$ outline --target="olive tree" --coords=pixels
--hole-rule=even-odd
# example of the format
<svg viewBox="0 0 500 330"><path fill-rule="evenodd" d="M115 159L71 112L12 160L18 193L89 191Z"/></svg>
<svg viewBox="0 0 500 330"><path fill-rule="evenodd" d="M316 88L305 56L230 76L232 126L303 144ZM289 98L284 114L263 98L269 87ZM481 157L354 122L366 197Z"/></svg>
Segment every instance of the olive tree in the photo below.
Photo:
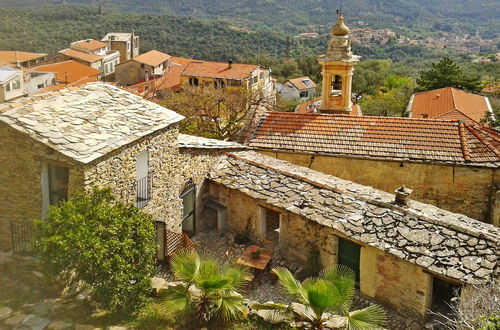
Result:
<svg viewBox="0 0 500 330"><path fill-rule="evenodd" d="M59 276L70 284L75 281L82 281L91 288L90 295L99 307L113 311L128 313L133 313L146 304L151 287L151 277L154 273L154 256L156 249L154 225L151 216L139 211L135 206L122 203L113 196L109 188L96 189L90 194L79 192L72 198L55 206L51 206L46 218L36 222L39 235L37 242L37 249L42 260L48 271Z"/></svg>

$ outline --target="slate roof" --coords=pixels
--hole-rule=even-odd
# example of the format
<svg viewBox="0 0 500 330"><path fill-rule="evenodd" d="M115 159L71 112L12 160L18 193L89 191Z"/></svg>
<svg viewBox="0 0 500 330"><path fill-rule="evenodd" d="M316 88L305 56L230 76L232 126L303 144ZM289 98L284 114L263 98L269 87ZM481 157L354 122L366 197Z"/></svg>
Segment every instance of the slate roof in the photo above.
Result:
<svg viewBox="0 0 500 330"><path fill-rule="evenodd" d="M80 163L88 163L116 149L173 124L185 118L172 111L123 90L112 85L96 82L77 87L72 87L29 99L23 103L0 105L0 120L17 130L22 132Z"/></svg>
<svg viewBox="0 0 500 330"><path fill-rule="evenodd" d="M179 144L179 148L207 149L246 149L246 147L240 144L235 142L219 140L215 139L201 137L190 135L183 134L179 134L178 138Z"/></svg>
<svg viewBox="0 0 500 330"><path fill-rule="evenodd" d="M432 162L456 164L465 164L477 166L498 167L500 163L500 132L476 125L455 121L385 117L320 114L308 114L269 112L260 121L246 143L249 147L282 151L331 155L339 155L360 158Z"/></svg>
<svg viewBox="0 0 500 330"><path fill-rule="evenodd" d="M20 70L6 66L0 66L0 83L2 83L7 80L18 74L19 74Z"/></svg>
<svg viewBox="0 0 500 330"><path fill-rule="evenodd" d="M387 252L397 257L427 269L434 273L467 283L479 283L488 281L499 276L498 261L500 254L500 228L470 218L464 215L449 212L434 206L411 200L410 208L393 205L394 195L332 176L259 154L253 151L243 151L228 154L209 172L209 179L228 188L237 190L251 197L291 212L309 220L334 229L354 240Z"/></svg>
<svg viewBox="0 0 500 330"><path fill-rule="evenodd" d="M35 67L32 71L45 72L52 72L56 73L56 77L59 82L69 83L73 83L82 79L92 77L95 81L98 75L102 73L101 71L80 63L72 60L67 61L54 63Z"/></svg>
<svg viewBox="0 0 500 330"><path fill-rule="evenodd" d="M455 110L459 111L476 122L480 122L487 112L491 112L491 108L488 99L483 96L466 92L462 90L450 87L417 93L412 96L407 109L411 118L423 118L424 115L430 118L436 118Z"/></svg>
<svg viewBox="0 0 500 330"><path fill-rule="evenodd" d="M199 61L193 61L188 63L182 74L184 76L203 77L222 78L237 79L241 80L245 79L250 78L252 74L259 66L250 64L239 64L233 63L230 67L228 63L219 62Z"/></svg>

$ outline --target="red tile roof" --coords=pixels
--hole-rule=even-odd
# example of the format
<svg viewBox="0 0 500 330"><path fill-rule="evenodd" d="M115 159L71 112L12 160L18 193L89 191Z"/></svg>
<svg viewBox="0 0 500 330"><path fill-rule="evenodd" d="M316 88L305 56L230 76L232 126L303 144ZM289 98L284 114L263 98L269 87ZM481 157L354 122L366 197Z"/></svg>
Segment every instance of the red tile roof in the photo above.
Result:
<svg viewBox="0 0 500 330"><path fill-rule="evenodd" d="M310 89L316 88L318 86L307 76L303 77L295 78L287 80L289 82L298 90L300 91ZM310 85L308 85L303 81L309 81Z"/></svg>
<svg viewBox="0 0 500 330"><path fill-rule="evenodd" d="M168 60L172 57L171 56L167 54L160 52L156 50L152 50L148 52L135 57L131 60L141 63L154 67L155 67Z"/></svg>
<svg viewBox="0 0 500 330"><path fill-rule="evenodd" d="M307 101L303 103L299 104L295 110L295 113L318 113L321 105L321 97L317 97L317 98ZM363 115L359 104L353 104L352 106L351 115L354 116L361 116Z"/></svg>
<svg viewBox="0 0 500 330"><path fill-rule="evenodd" d="M223 78L236 79L245 79L250 78L252 74L259 66L250 64L237 64L233 63L230 67L228 63L219 62L197 61L193 61L188 63L185 69L182 74L186 76L203 77Z"/></svg>
<svg viewBox="0 0 500 330"><path fill-rule="evenodd" d="M56 72L56 77L59 82L63 82L72 83L80 80L84 78L94 78L93 81L97 80L98 75L102 73L102 71L92 68L88 66L72 60L50 64L39 66L34 68L33 71L44 72Z"/></svg>
<svg viewBox="0 0 500 330"><path fill-rule="evenodd" d="M108 46L108 43L99 41L92 39L86 39L88 40L83 40L76 42L70 44L70 48L76 47L82 49L84 49L90 51L95 51L103 48Z"/></svg>
<svg viewBox="0 0 500 330"><path fill-rule="evenodd" d="M91 54L76 50L72 49L66 49L59 51L59 52L71 58L74 58L82 60L86 62L91 63L99 60L103 57L95 54Z"/></svg>
<svg viewBox="0 0 500 330"><path fill-rule="evenodd" d="M171 62L176 64L178 65L185 66L192 62L195 62L199 60L190 59L179 57L171 57Z"/></svg>
<svg viewBox="0 0 500 330"><path fill-rule="evenodd" d="M0 51L0 62L16 63L18 61L22 63L28 61L47 56L47 54L39 53L33 53L17 51Z"/></svg>
<svg viewBox="0 0 500 330"><path fill-rule="evenodd" d="M447 113L454 110L458 110L478 123L484 117L486 112L490 110L489 103L485 97L480 95L470 93L451 87L443 88L414 94L408 108L411 118L436 118Z"/></svg>
<svg viewBox="0 0 500 330"><path fill-rule="evenodd" d="M500 132L480 126L456 121L386 117L336 115L322 114L306 114L269 112L260 121L247 142L249 147L294 152L349 156L347 157L453 163L468 164L479 166L500 166Z"/></svg>

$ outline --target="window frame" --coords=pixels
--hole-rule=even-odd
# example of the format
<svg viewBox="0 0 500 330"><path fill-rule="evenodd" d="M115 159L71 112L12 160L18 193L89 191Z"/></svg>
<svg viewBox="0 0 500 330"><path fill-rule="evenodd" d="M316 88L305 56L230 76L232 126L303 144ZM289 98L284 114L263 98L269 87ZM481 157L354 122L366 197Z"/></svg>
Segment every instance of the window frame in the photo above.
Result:
<svg viewBox="0 0 500 330"><path fill-rule="evenodd" d="M181 225L183 233L187 234L188 236L193 235L196 233L196 197L197 189L196 185L192 184L189 184L183 191L180 195L180 197L182 200L183 208L181 221ZM193 203L191 211L186 214L183 212L185 212L184 207L184 198L190 194L192 193L193 195ZM189 218L190 217L192 217L193 224L193 228L192 233L188 233L184 232L184 230L183 225L185 220Z"/></svg>

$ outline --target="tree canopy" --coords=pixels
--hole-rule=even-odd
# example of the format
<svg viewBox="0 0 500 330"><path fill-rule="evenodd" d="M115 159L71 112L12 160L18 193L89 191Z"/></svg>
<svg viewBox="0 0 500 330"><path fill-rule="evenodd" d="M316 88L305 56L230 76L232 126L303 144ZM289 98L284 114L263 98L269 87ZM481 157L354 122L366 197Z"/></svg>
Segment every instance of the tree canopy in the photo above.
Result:
<svg viewBox="0 0 500 330"><path fill-rule="evenodd" d="M40 235L37 245L40 256L48 271L70 282L82 281L90 287L92 297L99 307L113 311L133 313L139 310L147 301L151 286L151 277L154 273L154 256L156 249L154 225L151 216L140 211L134 206L125 204L116 200L109 189L95 189L91 194L79 192L72 198L58 206L51 206L47 218L36 222Z"/></svg>

